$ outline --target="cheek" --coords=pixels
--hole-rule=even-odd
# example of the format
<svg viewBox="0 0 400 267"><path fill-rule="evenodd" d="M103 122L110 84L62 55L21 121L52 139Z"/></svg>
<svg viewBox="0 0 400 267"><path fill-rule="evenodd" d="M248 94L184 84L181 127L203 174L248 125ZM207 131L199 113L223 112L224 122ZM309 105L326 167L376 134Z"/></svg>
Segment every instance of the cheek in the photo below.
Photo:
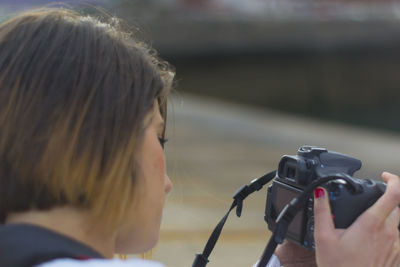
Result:
<svg viewBox="0 0 400 267"><path fill-rule="evenodd" d="M158 174L165 174L166 172L166 166L165 157L163 149L159 146L158 146L153 149L154 153L151 155L152 157L151 161L153 162L152 167L155 173L156 172Z"/></svg>
<svg viewBox="0 0 400 267"><path fill-rule="evenodd" d="M157 158L156 161L155 168L160 171L160 172L164 174L166 171L165 172L166 166L164 153L162 150L161 152Z"/></svg>

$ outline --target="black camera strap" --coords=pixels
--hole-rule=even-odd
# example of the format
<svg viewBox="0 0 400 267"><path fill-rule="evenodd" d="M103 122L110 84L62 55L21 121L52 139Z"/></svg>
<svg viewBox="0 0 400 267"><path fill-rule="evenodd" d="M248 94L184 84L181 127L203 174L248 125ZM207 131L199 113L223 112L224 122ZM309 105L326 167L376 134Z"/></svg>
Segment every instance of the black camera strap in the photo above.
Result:
<svg viewBox="0 0 400 267"><path fill-rule="evenodd" d="M322 177L310 184L299 196L295 198L288 204L284 208L279 215L276 222L276 227L256 267L265 267L279 243L280 244L284 241L289 226L299 210L301 210L311 196L315 188L324 184L332 180L340 179L346 181L351 186L354 193L361 193L363 190L362 186L356 182L348 175L344 173L340 173L323 177ZM249 195L256 191L258 191L275 177L277 171L273 171L257 179L255 179L248 185L242 186L233 196L234 200L229 210L215 228L207 242L202 254L196 254L196 257L191 267L205 267L209 261L208 259L218 240L225 223L231 211L236 207L236 214L239 218L241 215L243 205L242 204L243 200Z"/></svg>
<svg viewBox="0 0 400 267"><path fill-rule="evenodd" d="M258 191L275 177L277 171L273 171L257 179L254 179L249 185L245 185L240 188L233 196L234 200L230 208L226 214L221 220L215 228L210 237L204 249L202 254L196 254L196 257L191 267L205 267L209 261L208 259L218 240L225 223L231 211L236 207L236 214L239 218L241 216L243 204L243 200L249 195L256 191Z"/></svg>

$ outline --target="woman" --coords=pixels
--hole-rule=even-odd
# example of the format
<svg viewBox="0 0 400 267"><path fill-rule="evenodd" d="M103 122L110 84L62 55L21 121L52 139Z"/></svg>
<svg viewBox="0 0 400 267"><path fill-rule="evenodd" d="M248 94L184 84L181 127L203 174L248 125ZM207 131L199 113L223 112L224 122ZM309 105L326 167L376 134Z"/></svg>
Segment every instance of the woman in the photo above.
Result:
<svg viewBox="0 0 400 267"><path fill-rule="evenodd" d="M50 9L28 12L0 25L0 224L0 266L99 266L104 265L161 266L153 262L131 260L124 262L105 260L117 253L141 253L153 247L157 241L165 195L171 190L171 182L166 174L163 150L166 113L166 96L170 87L173 73L166 64L157 59L150 49L119 28L118 22L114 20L111 25L69 10ZM388 189L384 196L351 227L345 231L334 230L326 193L322 188L316 192L315 220L317 252L316 257L319 266L392 266L398 262L399 246L397 225L399 220L400 178L385 173ZM276 255L286 267L290 267L300 249L289 244L279 248ZM308 260L315 261L312 253Z"/></svg>
<svg viewBox="0 0 400 267"><path fill-rule="evenodd" d="M114 20L111 25L69 10L49 9L27 12L0 25L0 183L0 222L5 225L0 227L0 266L33 266L61 258L83 259L92 258L112 258L115 253L141 253L153 247L157 241L165 195L171 190L171 183L166 173L163 149L166 113L166 96L171 84L173 73L164 62L157 59L152 51L142 43L135 41L132 35L119 29L118 22Z"/></svg>

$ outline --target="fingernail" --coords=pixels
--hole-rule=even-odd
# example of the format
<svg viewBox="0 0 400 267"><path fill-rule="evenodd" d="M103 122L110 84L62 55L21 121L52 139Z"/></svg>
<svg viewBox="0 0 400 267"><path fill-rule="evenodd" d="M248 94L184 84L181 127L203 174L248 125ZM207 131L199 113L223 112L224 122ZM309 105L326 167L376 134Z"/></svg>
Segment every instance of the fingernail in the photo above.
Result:
<svg viewBox="0 0 400 267"><path fill-rule="evenodd" d="M320 198L324 196L324 192L323 188L319 187L318 187L314 190L314 194L315 198Z"/></svg>

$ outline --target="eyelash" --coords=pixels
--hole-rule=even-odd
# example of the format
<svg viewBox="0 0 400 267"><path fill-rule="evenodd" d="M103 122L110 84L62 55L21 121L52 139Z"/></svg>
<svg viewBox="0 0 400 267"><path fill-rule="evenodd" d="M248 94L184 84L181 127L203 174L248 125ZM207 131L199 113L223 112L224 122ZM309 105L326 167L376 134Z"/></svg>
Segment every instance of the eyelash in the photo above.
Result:
<svg viewBox="0 0 400 267"><path fill-rule="evenodd" d="M161 137L158 137L158 139L163 149L165 144L165 143L169 140Z"/></svg>

